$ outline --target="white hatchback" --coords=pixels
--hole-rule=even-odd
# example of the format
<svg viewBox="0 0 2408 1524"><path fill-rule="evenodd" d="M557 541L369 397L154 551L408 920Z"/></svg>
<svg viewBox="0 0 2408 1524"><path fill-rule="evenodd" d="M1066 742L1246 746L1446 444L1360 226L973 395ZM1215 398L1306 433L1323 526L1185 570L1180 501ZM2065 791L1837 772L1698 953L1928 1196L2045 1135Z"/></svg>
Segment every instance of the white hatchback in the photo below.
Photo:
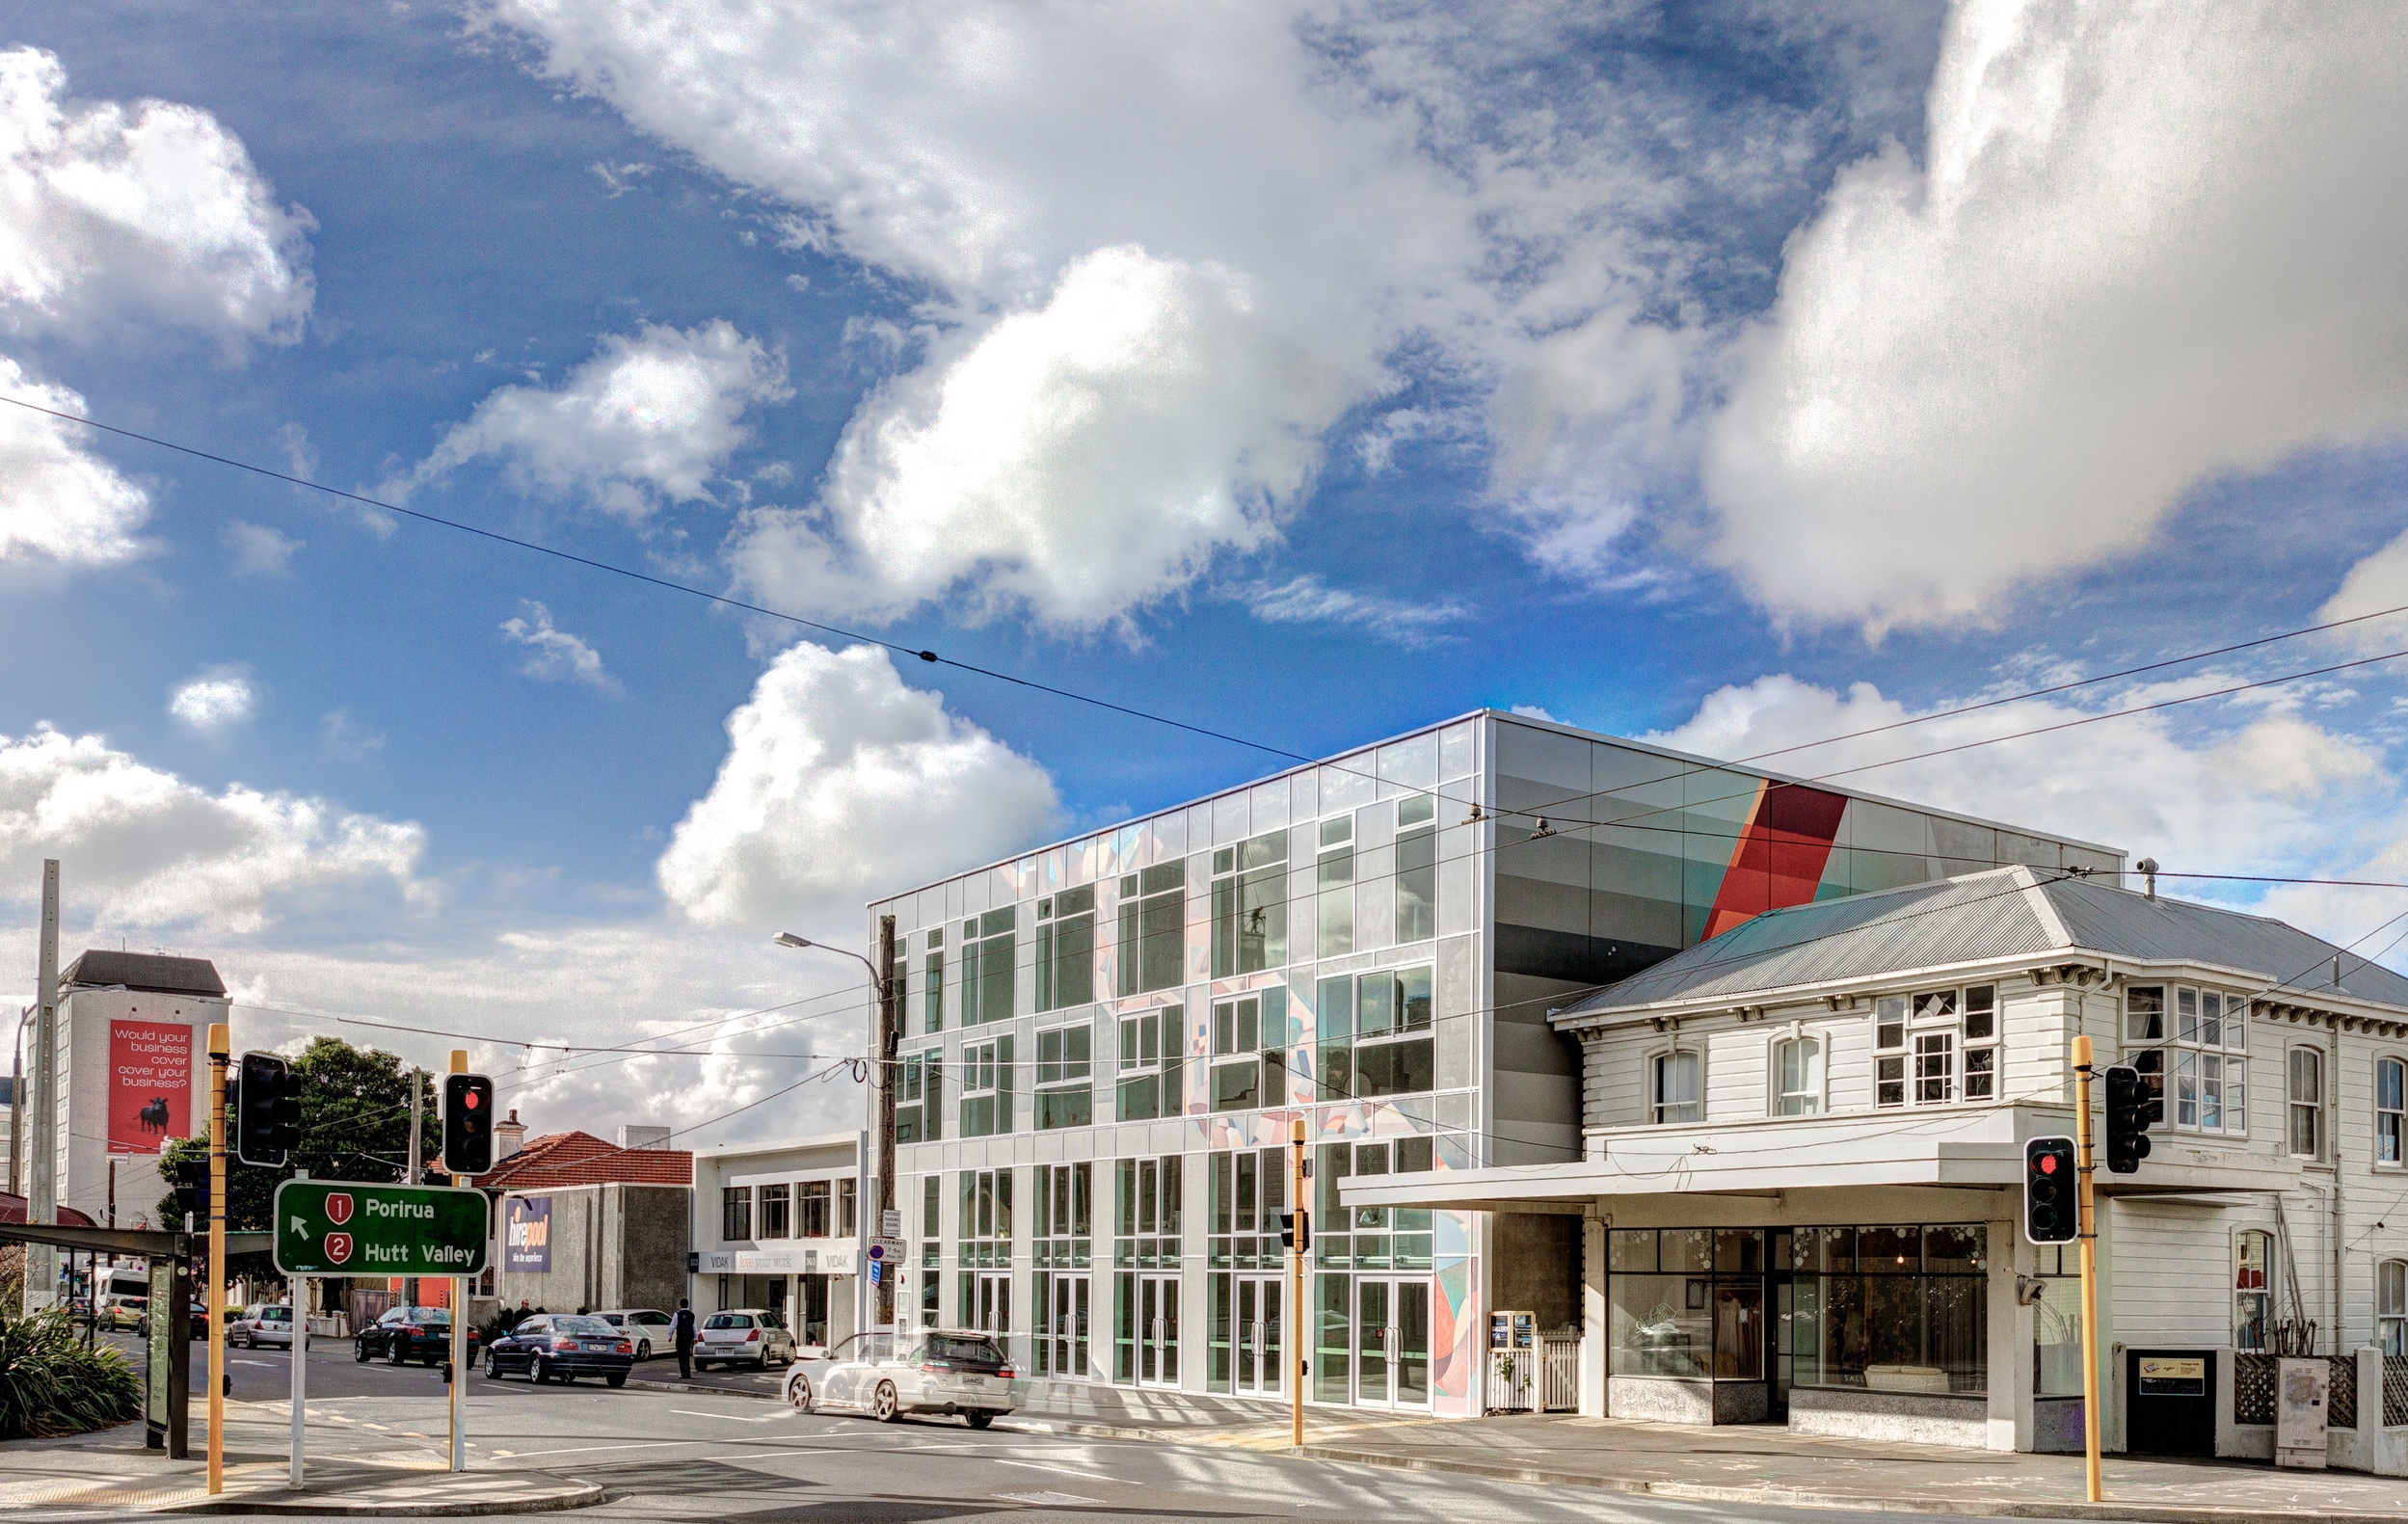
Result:
<svg viewBox="0 0 2408 1524"><path fill-rule="evenodd" d="M791 1365L798 1353L792 1337L776 1312L760 1309L736 1309L707 1314L702 1321L693 1353L693 1365L699 1370L713 1364L749 1364L764 1371L774 1362Z"/></svg>
<svg viewBox="0 0 2408 1524"><path fill-rule="evenodd" d="M938 1332L896 1334L886 1332L853 1335L821 1356L800 1360L784 1382L787 1401L799 1410L848 1408L892 1423L909 1414L959 1415L975 1429L984 1429L1018 1405L1022 1384L995 1337L978 1331Z"/></svg>
<svg viewBox="0 0 2408 1524"><path fill-rule="evenodd" d="M227 1321L228 1343L241 1347L252 1348L269 1347L290 1349L294 1339L293 1310L289 1305L258 1304L243 1310Z"/></svg>

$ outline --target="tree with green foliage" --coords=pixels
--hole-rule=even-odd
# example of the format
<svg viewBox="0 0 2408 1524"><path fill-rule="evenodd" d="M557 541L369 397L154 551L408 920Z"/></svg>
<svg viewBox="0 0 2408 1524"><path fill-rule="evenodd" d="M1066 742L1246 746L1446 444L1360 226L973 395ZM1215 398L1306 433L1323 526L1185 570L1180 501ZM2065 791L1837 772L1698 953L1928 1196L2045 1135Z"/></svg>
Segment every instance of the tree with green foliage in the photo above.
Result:
<svg viewBox="0 0 2408 1524"><path fill-rule="evenodd" d="M314 1178L389 1184L405 1179L408 1153L411 1071L393 1053L357 1048L335 1037L319 1036L290 1064L300 1083L300 1146L281 1168L251 1166L228 1156L228 1229L239 1231L270 1228L274 1190L299 1167ZM205 1166L208 1150L206 1136L171 1140L161 1152L162 1172L173 1183L190 1161ZM420 1074L421 1162L433 1164L441 1156L433 1078ZM159 1223L181 1226L181 1200L172 1189L157 1206Z"/></svg>

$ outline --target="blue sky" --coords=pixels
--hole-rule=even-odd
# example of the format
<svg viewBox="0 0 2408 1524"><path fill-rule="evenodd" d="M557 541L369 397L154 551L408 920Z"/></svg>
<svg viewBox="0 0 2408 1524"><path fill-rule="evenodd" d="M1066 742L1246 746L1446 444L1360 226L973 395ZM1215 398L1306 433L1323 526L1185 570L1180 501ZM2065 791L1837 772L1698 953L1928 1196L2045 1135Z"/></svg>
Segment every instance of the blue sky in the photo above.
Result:
<svg viewBox="0 0 2408 1524"><path fill-rule="evenodd" d="M2402 27L2384 8L1868 6L1498 7L1471 24L1439 7L790 7L769 22L716 0L628 7L10 5L0 331L16 395L610 562L1312 754L1488 704L1732 756L2407 601L2403 216L2381 177L2403 138ZM945 669L795 648L795 630L519 550L28 416L0 420L0 867L26 891L43 855L67 859L71 934L216 956L277 1040L343 1013L534 1040L630 1036L845 983L763 945L776 924L854 940L871 892L1241 780L1273 762ZM2094 838L2209 871L2402 877L2396 678L2383 668L1850 777L1859 786ZM2408 646L2397 620L1926 730L1940 745ZM705 1064L658 1065L629 1096L574 1077L528 1089L560 1122L711 1115L786 1082L738 1028ZM2228 889L2349 941L2408 896ZM1807 772L1900 755L1896 740L1799 756ZM31 970L21 913L4 954ZM833 1006L828 1052L858 1040Z"/></svg>

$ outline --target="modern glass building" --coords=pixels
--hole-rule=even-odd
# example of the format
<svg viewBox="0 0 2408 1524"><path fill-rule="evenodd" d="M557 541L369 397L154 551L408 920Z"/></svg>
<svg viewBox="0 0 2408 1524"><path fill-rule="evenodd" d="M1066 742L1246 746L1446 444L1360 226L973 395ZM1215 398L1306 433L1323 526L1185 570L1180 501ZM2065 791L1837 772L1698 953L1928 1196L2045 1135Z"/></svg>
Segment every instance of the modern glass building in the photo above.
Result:
<svg viewBox="0 0 2408 1524"><path fill-rule="evenodd" d="M993 1329L1031 1377L1284 1398L1288 1341L1296 1332L1276 1216L1290 1207L1285 1145L1298 1119L1308 1128L1315 1233L1304 1320L1314 1403L1479 1413L1488 1310L1531 1311L1542 1328L1572 1324L1580 1300L1578 1217L1339 1207L1338 1185L1351 1177L1579 1160L1582 1056L1548 1022L1548 1012L1766 910L2008 864L2120 869L2113 850L1779 777L1503 712L1483 710L879 901L870 915L895 915L904 989L896 1194L912 1247L896 1299L901 1322Z"/></svg>

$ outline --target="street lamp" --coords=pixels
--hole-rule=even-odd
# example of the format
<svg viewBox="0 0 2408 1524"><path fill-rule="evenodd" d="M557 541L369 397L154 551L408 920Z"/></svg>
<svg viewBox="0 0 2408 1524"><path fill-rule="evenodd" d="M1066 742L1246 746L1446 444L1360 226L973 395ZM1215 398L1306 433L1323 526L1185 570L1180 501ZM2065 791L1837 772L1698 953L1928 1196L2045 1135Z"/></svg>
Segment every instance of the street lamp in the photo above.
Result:
<svg viewBox="0 0 2408 1524"><path fill-rule="evenodd" d="M869 1294L869 1256L870 1213L891 1207L893 1158L893 1065L896 1041L886 981L877 966L862 953L816 943L795 933L781 931L772 938L775 946L792 949L817 949L854 957L868 971L876 1006L875 1056L871 1070L870 1112L878 1142L876 1193L864 1190L857 1192L856 1222L857 1256L856 1290L856 1331L870 1331L873 1302ZM866 1147L857 1149L857 1181L869 1173L870 1163ZM891 939L892 917L885 920L886 935ZM880 1220L880 1237L886 1224Z"/></svg>

